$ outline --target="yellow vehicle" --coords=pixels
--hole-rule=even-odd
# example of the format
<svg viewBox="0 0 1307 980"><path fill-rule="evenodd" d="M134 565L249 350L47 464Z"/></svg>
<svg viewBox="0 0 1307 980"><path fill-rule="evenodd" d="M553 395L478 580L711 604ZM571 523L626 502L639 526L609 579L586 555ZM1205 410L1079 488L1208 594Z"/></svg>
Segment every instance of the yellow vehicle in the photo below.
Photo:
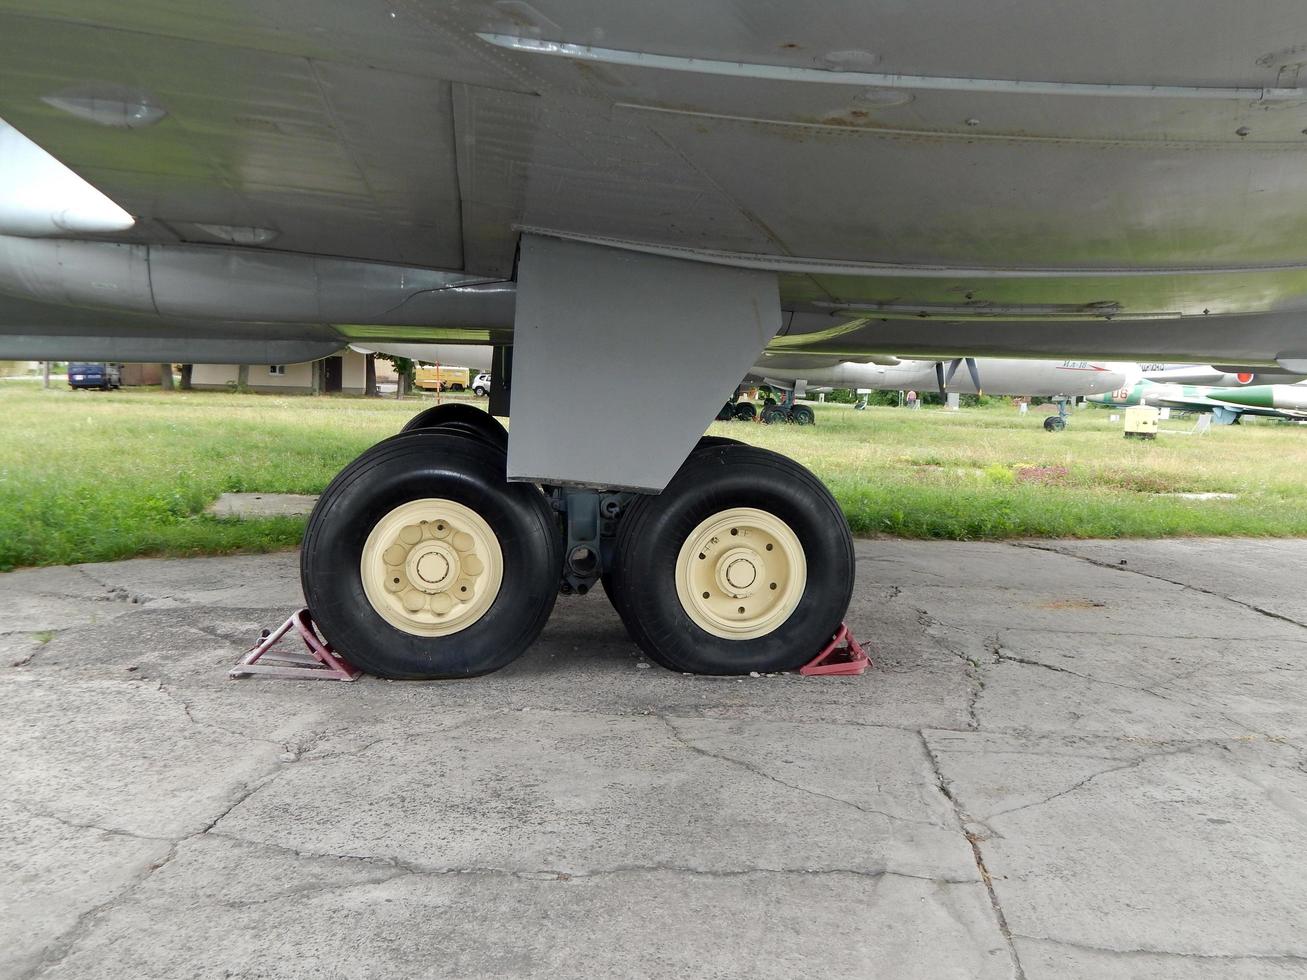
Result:
<svg viewBox="0 0 1307 980"><path fill-rule="evenodd" d="M414 383L416 387L428 390L442 390L463 391L470 386L470 369L462 367L437 366L420 366L416 368Z"/></svg>

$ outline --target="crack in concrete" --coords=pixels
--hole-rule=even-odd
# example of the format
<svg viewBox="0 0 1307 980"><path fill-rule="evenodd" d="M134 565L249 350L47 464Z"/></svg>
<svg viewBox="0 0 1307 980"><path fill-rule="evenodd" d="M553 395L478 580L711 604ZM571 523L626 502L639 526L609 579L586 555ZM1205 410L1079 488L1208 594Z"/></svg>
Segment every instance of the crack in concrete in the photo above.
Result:
<svg viewBox="0 0 1307 980"><path fill-rule="evenodd" d="M82 565L72 565L71 568L105 591L107 595L99 601L120 601L138 605L142 605L162 597L139 593L133 593L123 586L110 583L93 575ZM81 597L64 596L68 598L79 598Z"/></svg>
<svg viewBox="0 0 1307 980"><path fill-rule="evenodd" d="M1106 630L1079 630L1059 625L1056 631L1058 635L1089 635L1108 641L1117 638L1144 638L1168 642L1177 641L1239 643L1251 642L1260 643L1281 643L1296 644L1307 643L1307 639L1299 640L1282 635L1260 635L1248 633L1233 635L1139 632L1118 629ZM1009 626L1002 629L1005 634L1029 634L1040 638L1051 632L1046 628L1016 627Z"/></svg>
<svg viewBox="0 0 1307 980"><path fill-rule="evenodd" d="M165 843L175 843L175 838L143 834L116 827L107 826L90 822L81 822L73 820L51 811L45 810L23 801L11 799L7 802L36 818L48 820L70 828L96 831L111 836L119 836L138 840Z"/></svg>
<svg viewBox="0 0 1307 980"><path fill-rule="evenodd" d="M952 791L936 756L923 730L919 736L934 774L937 788L952 808L965 838L970 846L979 875L986 889L998 929L1004 940L1012 967L1014 980L1026 980L1026 975L1017 950L1003 909L984 860L979 837L966 829L968 824L974 823Z"/></svg>
<svg viewBox="0 0 1307 980"><path fill-rule="evenodd" d="M1013 938L1025 941L1040 942L1065 947L1119 956L1155 956L1232 962L1244 960L1302 962L1307 962L1307 955L1290 952L1256 952L1227 954L1143 947L1124 949L1049 937L1013 933Z"/></svg>
<svg viewBox="0 0 1307 980"><path fill-rule="evenodd" d="M157 679L156 692L179 706L190 723L198 727L218 731L243 740L260 742L279 748L285 753L294 755L298 758L299 753L296 748L286 741L263 737L196 718L193 712L193 705L184 697L169 690L162 679Z"/></svg>
<svg viewBox="0 0 1307 980"><path fill-rule="evenodd" d="M1010 662L1023 665L1043 668L1047 670L1076 677L1091 683L1105 685L1148 695L1163 700L1171 700L1167 696L1145 687L1140 687L1095 677L1052 664L1004 652L1004 648L1000 645L994 650L995 662Z"/></svg>
<svg viewBox="0 0 1307 980"><path fill-rule="evenodd" d="M731 869L712 869L671 864L629 864L589 870L554 868L524 870L486 865L456 866L426 865L392 856L366 855L325 851L309 851L284 844L253 840L222 831L213 831L209 837L289 854L309 861L353 862L383 867L396 873L376 881L385 881L404 876L427 877L462 876L510 877L524 880L561 881L598 879L614 876L667 873L725 880L756 875L800 876L811 877L847 876L868 879L899 878L946 886L975 886L978 882L974 879L912 874L891 869L754 867ZM355 883L352 887L375 883L370 881ZM276 900L270 897L259 902Z"/></svg>
<svg viewBox="0 0 1307 980"><path fill-rule="evenodd" d="M1114 773L1137 768L1154 759L1186 754L1203 748L1210 744L1203 742L1170 751L1150 753L1124 764L1107 768L1094 773L1078 781L1069 787L1040 800L987 814L985 818L986 823L998 817L1042 806L1052 801L1077 791L1100 777Z"/></svg>
<svg viewBox="0 0 1307 980"><path fill-rule="evenodd" d="M223 819L256 792L274 780L281 773L287 771L287 767L280 765L259 779L243 784L235 796L217 815L198 831L178 838L143 838L171 844L163 857L147 866L138 876L109 898L79 915L71 927L54 940L43 952L39 960L15 980L31 980L58 966L72 951L81 938L89 932L98 916L128 898L157 872L173 861L182 845L207 834Z"/></svg>
<svg viewBox="0 0 1307 980"><path fill-rule="evenodd" d="M941 631L956 630L934 618L927 610L914 606L917 616L918 624L924 635L934 642L939 648L963 662L970 690L967 706L968 730L975 731L980 730L980 722L977 711L978 703L985 687L985 680L980 662L968 654L955 648L940 635ZM997 633L992 640L986 643L991 653L996 649L998 642ZM917 733L921 729L911 729Z"/></svg>
<svg viewBox="0 0 1307 980"><path fill-rule="evenodd" d="M1086 562L1095 566L1136 575L1167 583L1181 588L1227 601L1267 617L1307 629L1307 624L1291 617L1257 605L1251 602L1210 589L1168 578L1163 575L1121 565L1111 563L1089 556L1061 550L1056 547L1032 542L1009 542L1012 546L1054 554Z"/></svg>
<svg viewBox="0 0 1307 980"><path fill-rule="evenodd" d="M894 822L944 829L937 823L900 816L860 804L850 800L786 781L744 760L709 750L695 744L677 729L671 719L667 715L657 714L657 718L665 725L675 740L684 747L701 756L736 766L754 775L798 792L830 801L856 810L864 814L879 816Z"/></svg>

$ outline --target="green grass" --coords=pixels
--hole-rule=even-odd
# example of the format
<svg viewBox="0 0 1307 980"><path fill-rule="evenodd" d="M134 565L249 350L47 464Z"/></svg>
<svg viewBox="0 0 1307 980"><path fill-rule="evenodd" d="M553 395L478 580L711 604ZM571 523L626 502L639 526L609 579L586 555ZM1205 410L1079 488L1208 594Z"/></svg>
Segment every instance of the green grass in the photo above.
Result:
<svg viewBox="0 0 1307 980"><path fill-rule="evenodd" d="M1040 408L1023 417L1010 404L958 411L873 408L861 413L840 405L820 406L818 425L811 430L716 423L712 430L721 435L747 433L749 441L796 457L830 485L856 533L964 540L1035 536L1074 537L1155 537L1189 535L1303 536L1307 528L1307 429L1270 422L1213 428L1207 435L1193 435L1194 419L1168 420L1156 441L1127 440L1106 409L1074 410L1066 432L1045 433ZM1238 499L1197 501L1164 496L1182 492L1235 493Z"/></svg>
<svg viewBox="0 0 1307 980"><path fill-rule="evenodd" d="M1006 404L956 412L819 405L817 426L805 429L717 422L711 430L787 453L810 467L831 486L858 534L887 533L927 538L992 539L1019 536L1307 535L1307 429L1268 423L1219 428L1204 436L1188 435L1193 421L1165 422L1163 435L1154 443L1127 441L1105 411L1079 410L1064 434L1045 433L1036 413L1023 417ZM223 491L317 493L353 456L397 431L409 416L429 402L142 391L96 393L4 384L0 390L0 569L155 554L189 555L271 550L295 546L303 532L304 519L220 520L204 516L203 509ZM1158 495L1182 490L1238 493L1234 501L1190 501Z"/></svg>
<svg viewBox="0 0 1307 980"><path fill-rule="evenodd" d="M203 515L204 508L225 491L318 493L339 469L374 442L396 432L420 406L412 401L234 395L223 393L164 393L155 391L77 392L21 386L0 388L0 409L7 424L0 434L0 570L29 565L108 560L146 554L194 555L281 549L297 545L306 522L301 517L251 521L220 520Z"/></svg>

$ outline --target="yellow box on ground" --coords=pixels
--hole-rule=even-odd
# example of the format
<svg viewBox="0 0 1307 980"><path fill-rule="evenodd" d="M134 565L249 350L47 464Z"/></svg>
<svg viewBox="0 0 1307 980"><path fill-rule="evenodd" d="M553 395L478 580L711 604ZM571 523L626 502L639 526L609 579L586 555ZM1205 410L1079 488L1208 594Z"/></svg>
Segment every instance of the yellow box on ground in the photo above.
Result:
<svg viewBox="0 0 1307 980"><path fill-rule="evenodd" d="M1160 412L1156 407L1148 406L1133 406L1125 409L1124 414L1124 434L1126 438L1155 439L1157 435Z"/></svg>

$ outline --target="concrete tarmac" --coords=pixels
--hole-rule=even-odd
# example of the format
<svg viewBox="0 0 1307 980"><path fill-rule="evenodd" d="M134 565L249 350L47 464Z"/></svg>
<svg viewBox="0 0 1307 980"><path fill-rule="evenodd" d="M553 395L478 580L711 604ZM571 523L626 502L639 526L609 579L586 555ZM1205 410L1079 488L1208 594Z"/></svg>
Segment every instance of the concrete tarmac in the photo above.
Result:
<svg viewBox="0 0 1307 980"><path fill-rule="evenodd" d="M295 555L126 562L24 571L0 578L0 978L370 977L1267 978L1307 977L1307 541L933 543L860 541L851 623L877 662L862 678L703 678L668 672L643 660L601 595L561 600L544 636L521 660L493 676L457 683L229 681L225 673L258 634L300 604Z"/></svg>

